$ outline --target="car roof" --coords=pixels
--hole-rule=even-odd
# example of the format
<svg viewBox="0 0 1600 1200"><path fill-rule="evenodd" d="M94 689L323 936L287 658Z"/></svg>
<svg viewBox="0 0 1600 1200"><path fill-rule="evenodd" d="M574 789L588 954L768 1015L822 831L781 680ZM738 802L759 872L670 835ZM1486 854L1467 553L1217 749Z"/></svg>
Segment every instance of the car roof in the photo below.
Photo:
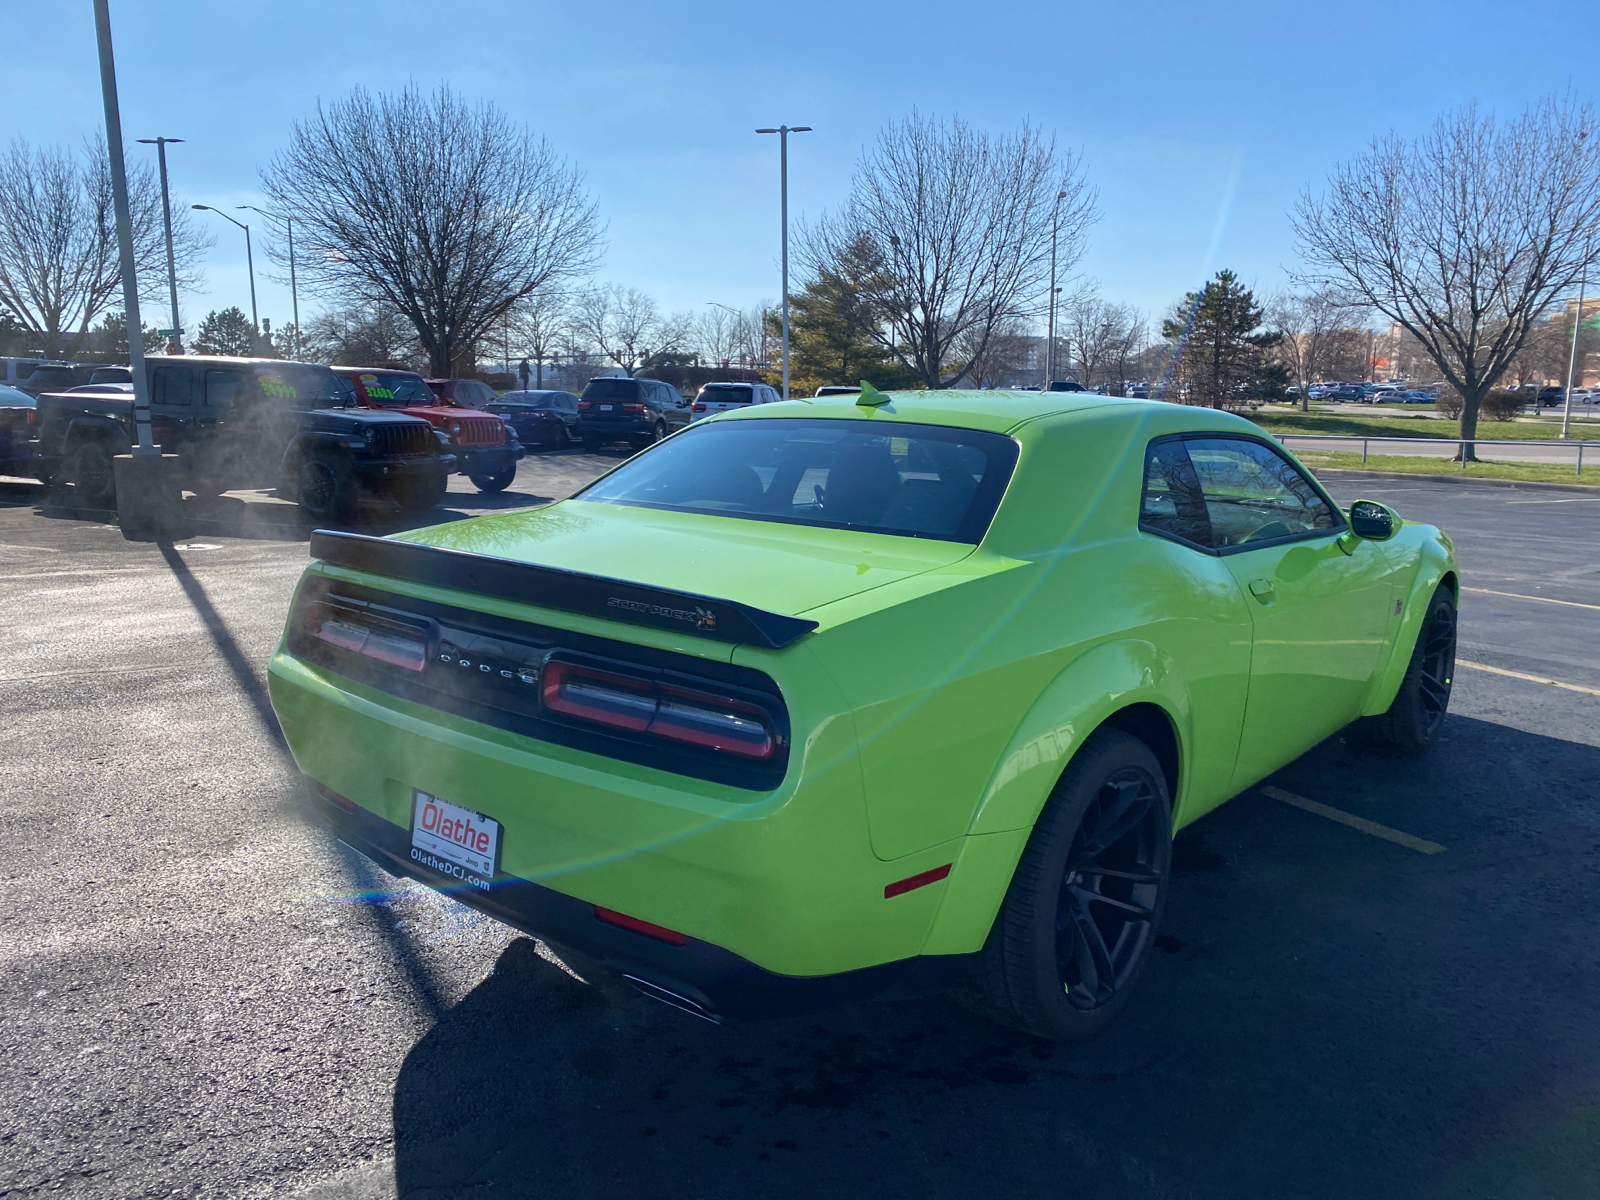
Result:
<svg viewBox="0 0 1600 1200"><path fill-rule="evenodd" d="M898 421L1006 432L1023 423L1050 415L1080 411L1112 404L1138 403L1090 393L1053 393L1006 390L946 389L887 392L888 403L876 410L859 404L856 394L803 398L740 410L715 419L768 419L789 417L870 418L879 413Z"/></svg>
<svg viewBox="0 0 1600 1200"><path fill-rule="evenodd" d="M343 374L348 373L355 374L364 373L375 374L379 373L409 375L420 378L416 372L402 368L372 367L359 367L335 365L328 368L336 373Z"/></svg>

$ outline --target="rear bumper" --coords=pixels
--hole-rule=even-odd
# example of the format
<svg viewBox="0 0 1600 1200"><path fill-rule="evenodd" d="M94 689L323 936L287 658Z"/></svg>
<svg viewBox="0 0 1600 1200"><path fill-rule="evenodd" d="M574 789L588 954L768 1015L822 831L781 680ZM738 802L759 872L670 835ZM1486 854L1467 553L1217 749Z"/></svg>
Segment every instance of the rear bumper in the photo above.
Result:
<svg viewBox="0 0 1600 1200"><path fill-rule="evenodd" d="M654 429L654 419L645 414L631 419L602 422L591 419L580 419L577 432L581 439L604 442L619 441L633 441L652 438Z"/></svg>
<svg viewBox="0 0 1600 1200"><path fill-rule="evenodd" d="M600 921L592 904L524 879L502 874L486 890L453 881L412 860L409 831L313 783L305 791L311 810L338 838L392 874L413 878L522 932L599 962L650 996L709 1019L780 1017L867 999L924 995L946 990L960 982L970 956L920 956L830 975L794 976L773 973L724 948L689 936L676 945Z"/></svg>

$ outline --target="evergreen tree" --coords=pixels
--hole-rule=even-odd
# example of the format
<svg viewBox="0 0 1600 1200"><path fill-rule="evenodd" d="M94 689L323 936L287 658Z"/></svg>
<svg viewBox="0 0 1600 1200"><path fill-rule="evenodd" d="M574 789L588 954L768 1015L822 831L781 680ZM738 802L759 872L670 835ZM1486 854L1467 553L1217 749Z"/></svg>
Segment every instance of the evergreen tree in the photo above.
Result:
<svg viewBox="0 0 1600 1200"><path fill-rule="evenodd" d="M862 234L849 243L832 266L822 268L791 301L791 392L802 394L822 384L855 384L864 379L882 389L915 385L915 376L891 356L874 336L879 323L866 298L883 266L871 239Z"/></svg>
<svg viewBox="0 0 1600 1200"><path fill-rule="evenodd" d="M234 356L251 356L256 344L255 330L249 319L236 305L223 310L210 312L201 323L194 347L199 353Z"/></svg>
<svg viewBox="0 0 1600 1200"><path fill-rule="evenodd" d="M1244 402L1244 393L1257 391L1268 378L1266 351L1280 342L1281 333L1263 328L1264 310L1251 291L1243 286L1232 271L1223 269L1199 293L1189 292L1162 325L1162 336L1175 345L1178 375L1188 390L1187 403L1217 408Z"/></svg>

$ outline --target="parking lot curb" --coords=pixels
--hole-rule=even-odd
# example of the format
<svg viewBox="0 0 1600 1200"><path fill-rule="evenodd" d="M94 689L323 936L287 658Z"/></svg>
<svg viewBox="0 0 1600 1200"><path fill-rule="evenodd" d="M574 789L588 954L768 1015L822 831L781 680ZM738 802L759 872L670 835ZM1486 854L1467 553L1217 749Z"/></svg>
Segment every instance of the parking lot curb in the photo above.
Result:
<svg viewBox="0 0 1600 1200"><path fill-rule="evenodd" d="M1550 490L1600 495L1600 486L1584 484L1567 484L1551 482L1512 480L1479 477L1414 473L1367 471L1340 469L1314 470L1318 479L1335 479L1340 481L1371 480L1390 482L1434 482L1455 486L1468 485L1519 489Z"/></svg>

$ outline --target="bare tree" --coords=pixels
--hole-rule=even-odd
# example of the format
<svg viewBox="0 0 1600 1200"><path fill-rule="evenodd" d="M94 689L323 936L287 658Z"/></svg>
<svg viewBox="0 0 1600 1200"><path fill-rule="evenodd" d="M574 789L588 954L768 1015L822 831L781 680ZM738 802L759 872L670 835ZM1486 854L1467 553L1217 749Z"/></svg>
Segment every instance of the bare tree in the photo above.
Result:
<svg viewBox="0 0 1600 1200"><path fill-rule="evenodd" d="M301 355L308 361L334 364L416 370L427 368L427 356L422 353L414 329L409 321L395 310L383 308L345 307L324 312L310 322L301 341Z"/></svg>
<svg viewBox="0 0 1600 1200"><path fill-rule="evenodd" d="M399 312L411 322L434 372L445 376L464 366L466 357L514 305L535 292L590 273L602 242L595 209L578 173L544 141L515 126L492 105L469 107L445 86L429 96L413 86L396 95L375 96L358 87L347 99L318 107L316 118L295 124L289 145L261 173L264 188L281 210L295 213L302 255L301 278L326 295L369 307Z"/></svg>
<svg viewBox="0 0 1600 1200"><path fill-rule="evenodd" d="M1087 228L1096 219L1095 194L1085 181L1079 159L1026 125L1013 135L990 137L957 118L938 120L914 113L903 122L889 124L857 166L848 200L841 209L801 232L801 258L813 272L843 272L845 260L866 244L882 269L872 274L867 297L881 323L873 330L879 341L930 388L955 386L984 358L987 340L1035 307L1048 268L1052 229L1056 231L1058 270L1067 272L1083 253ZM966 364L945 375L959 354Z"/></svg>
<svg viewBox="0 0 1600 1200"><path fill-rule="evenodd" d="M603 356L632 374L641 369L652 345L659 345L662 321L654 300L640 290L612 284L585 289L576 296L572 308L571 324L574 332L591 344Z"/></svg>
<svg viewBox="0 0 1600 1200"><path fill-rule="evenodd" d="M979 389L1013 386L1019 377L1030 369L1030 359L1037 360L1040 339L1032 335L1028 324L1020 319L1012 319L984 335L977 329L972 329L957 343L956 352L964 356L966 382Z"/></svg>
<svg viewBox="0 0 1600 1200"><path fill-rule="evenodd" d="M1480 403L1520 352L1534 325L1600 256L1600 137L1591 106L1546 99L1510 122L1480 116L1473 105L1444 116L1421 138L1410 142L1393 135L1374 141L1366 153L1334 170L1325 197L1303 196L1292 217L1313 286L1335 288L1354 301L1378 310L1413 336L1463 399L1460 433L1466 440L1475 436ZM1472 458L1470 439L1462 452Z"/></svg>
<svg viewBox="0 0 1600 1200"><path fill-rule="evenodd" d="M1267 320L1285 334L1275 351L1299 388L1301 411L1309 411L1308 393L1311 384L1321 379L1335 355L1335 345L1343 331L1339 323L1347 311L1333 291L1323 290L1278 295L1268 306Z"/></svg>
<svg viewBox="0 0 1600 1200"><path fill-rule="evenodd" d="M1109 383L1114 378L1124 385L1126 365L1137 351L1143 332L1143 318L1134 307L1105 301L1091 283L1079 289L1058 311L1058 334L1065 342L1069 361L1075 364L1079 382L1086 387Z"/></svg>
<svg viewBox="0 0 1600 1200"><path fill-rule="evenodd" d="M521 355L534 361L536 372L536 387L542 387L544 364L553 361L571 339L572 296L552 289L542 289L520 300L510 313L511 341Z"/></svg>
<svg viewBox="0 0 1600 1200"><path fill-rule="evenodd" d="M122 281L113 210L109 161L104 139L95 139L77 157L62 147L31 147L26 141L14 140L0 161L0 311L33 337L46 355L61 356L68 333L82 338L98 315L120 302ZM159 188L148 164L138 163L127 171L136 268L142 295L165 297L166 263ZM195 288L200 280L196 263L213 240L191 221L186 206L173 206L174 253L180 288Z"/></svg>

